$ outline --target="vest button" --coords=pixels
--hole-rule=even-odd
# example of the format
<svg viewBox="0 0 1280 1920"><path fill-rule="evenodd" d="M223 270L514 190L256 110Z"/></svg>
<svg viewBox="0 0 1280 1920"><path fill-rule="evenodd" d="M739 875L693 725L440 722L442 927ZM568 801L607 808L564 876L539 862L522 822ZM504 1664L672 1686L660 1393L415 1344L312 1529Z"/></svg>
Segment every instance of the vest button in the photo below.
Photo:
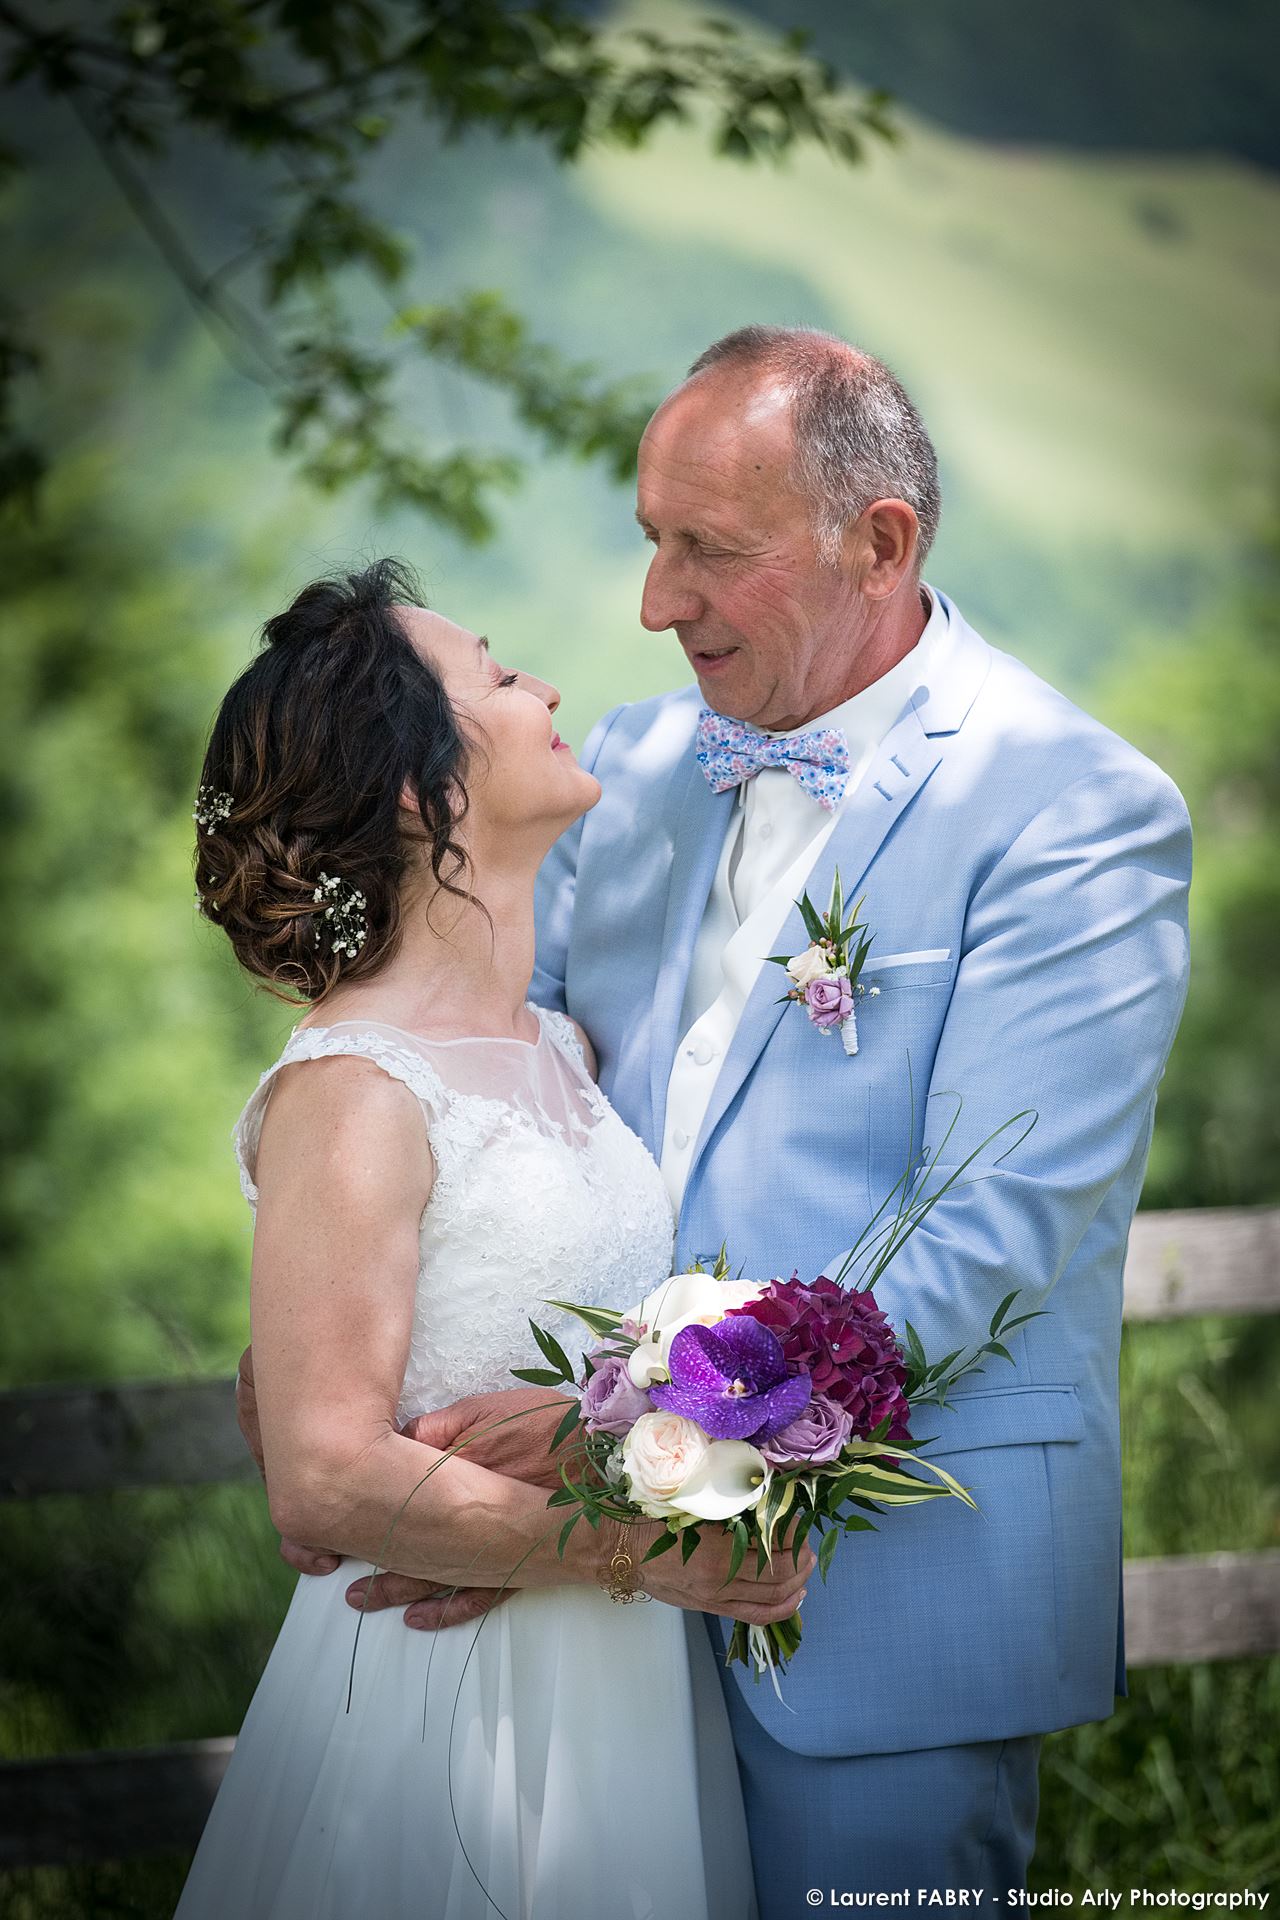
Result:
<svg viewBox="0 0 1280 1920"><path fill-rule="evenodd" d="M676 1129L673 1133L673 1143L678 1151L684 1151L689 1144L689 1135L682 1129Z"/></svg>
<svg viewBox="0 0 1280 1920"><path fill-rule="evenodd" d="M715 1056L715 1051L707 1041L701 1041L693 1048L693 1060L700 1066L708 1064Z"/></svg>

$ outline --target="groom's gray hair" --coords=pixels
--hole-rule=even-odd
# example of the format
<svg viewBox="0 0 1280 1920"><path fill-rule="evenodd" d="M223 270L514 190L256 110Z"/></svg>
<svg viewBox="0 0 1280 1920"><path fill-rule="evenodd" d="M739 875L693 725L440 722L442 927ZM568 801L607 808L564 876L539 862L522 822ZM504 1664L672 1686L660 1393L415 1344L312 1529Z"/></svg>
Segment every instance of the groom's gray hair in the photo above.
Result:
<svg viewBox="0 0 1280 1920"><path fill-rule="evenodd" d="M876 498L899 498L914 508L918 523L917 569L923 561L937 532L941 506L936 453L918 410L895 375L883 362L833 335L813 328L751 325L729 333L708 347L689 368L689 379L717 366L754 370L777 377L790 393L795 452L791 483L809 499L815 540L822 559L834 565L845 528Z"/></svg>

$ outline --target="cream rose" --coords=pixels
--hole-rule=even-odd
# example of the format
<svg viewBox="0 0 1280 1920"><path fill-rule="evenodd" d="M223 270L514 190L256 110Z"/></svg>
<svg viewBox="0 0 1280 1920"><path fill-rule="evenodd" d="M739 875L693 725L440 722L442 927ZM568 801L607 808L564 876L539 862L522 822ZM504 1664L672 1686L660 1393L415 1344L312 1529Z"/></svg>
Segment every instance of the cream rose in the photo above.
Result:
<svg viewBox="0 0 1280 1920"><path fill-rule="evenodd" d="M834 971L830 957L824 949L815 944L788 962L785 970L797 987L804 988L815 980L830 977Z"/></svg>
<svg viewBox="0 0 1280 1920"><path fill-rule="evenodd" d="M626 1316L646 1330L628 1360L628 1371L633 1384L641 1389L669 1380L668 1356L672 1339L687 1324L716 1325L730 1308L742 1306L759 1297L766 1283L718 1281L710 1274L693 1272L671 1277Z"/></svg>
<svg viewBox="0 0 1280 1920"><path fill-rule="evenodd" d="M652 1518L667 1518L679 1511L673 1498L704 1460L712 1442L695 1422L678 1414L656 1411L640 1416L622 1444L622 1464L630 1480L632 1499Z"/></svg>

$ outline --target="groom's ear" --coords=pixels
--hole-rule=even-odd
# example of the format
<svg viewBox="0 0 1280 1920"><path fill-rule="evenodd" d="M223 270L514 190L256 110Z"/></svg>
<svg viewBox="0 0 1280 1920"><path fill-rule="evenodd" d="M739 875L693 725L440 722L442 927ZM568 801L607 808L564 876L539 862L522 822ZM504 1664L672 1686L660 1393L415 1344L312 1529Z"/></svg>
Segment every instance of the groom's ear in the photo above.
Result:
<svg viewBox="0 0 1280 1920"><path fill-rule="evenodd" d="M913 571L918 542L918 521L914 509L906 502L895 497L871 502L845 530L842 542L842 562L863 593L876 600L888 599Z"/></svg>

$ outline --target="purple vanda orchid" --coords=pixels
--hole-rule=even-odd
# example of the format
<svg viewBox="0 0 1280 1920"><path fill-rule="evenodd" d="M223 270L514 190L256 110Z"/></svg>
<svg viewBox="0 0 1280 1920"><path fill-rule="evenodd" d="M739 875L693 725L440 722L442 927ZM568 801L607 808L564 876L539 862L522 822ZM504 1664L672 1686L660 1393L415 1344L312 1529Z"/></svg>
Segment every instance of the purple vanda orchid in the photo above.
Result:
<svg viewBox="0 0 1280 1920"><path fill-rule="evenodd" d="M735 1439L758 1443L783 1429L799 1416L810 1402L812 1387L807 1373L789 1374L782 1344L770 1328L744 1314L711 1326L696 1324L683 1328L672 1340L669 1356L670 1384L651 1386L649 1396L654 1405L694 1420L711 1439Z"/></svg>

